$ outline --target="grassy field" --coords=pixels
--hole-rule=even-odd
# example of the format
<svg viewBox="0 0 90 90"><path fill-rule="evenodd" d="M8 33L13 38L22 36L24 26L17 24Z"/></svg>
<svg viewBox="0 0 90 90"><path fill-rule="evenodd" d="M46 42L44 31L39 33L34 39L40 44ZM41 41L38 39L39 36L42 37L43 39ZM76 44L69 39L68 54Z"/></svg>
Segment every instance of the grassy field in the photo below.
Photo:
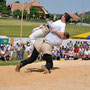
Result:
<svg viewBox="0 0 90 90"><path fill-rule="evenodd" d="M10 65L14 65L18 64L21 60L16 60L15 53L13 53L12 60L11 61L7 61L5 62L4 60L0 60L0 66L5 66ZM24 55L24 59L23 60L27 58L27 52L25 52ZM42 61L40 60L36 60L35 63Z"/></svg>
<svg viewBox="0 0 90 90"><path fill-rule="evenodd" d="M81 26L71 25L67 25L66 27L66 31L70 33L70 38L72 38L72 36L84 33L89 32L90 32L90 26Z"/></svg>
<svg viewBox="0 0 90 90"><path fill-rule="evenodd" d="M20 20L12 19L0 19L0 35L4 35L10 37L20 37L20 30L21 26L20 28L21 22ZM90 27L84 26L79 26L71 25L67 24L66 29L66 31L70 33L70 38L72 38L72 36L83 33L88 32L90 32ZM29 35L30 34L31 34L33 28L34 28L44 23L32 22L28 21L24 21L23 24L22 38L23 37L28 37Z"/></svg>
<svg viewBox="0 0 90 90"><path fill-rule="evenodd" d="M21 21L20 20L12 19L5 19L7 20L3 19L0 19L0 35L4 35L10 37L20 37L20 33L21 27L20 28L21 24ZM32 31L32 29L42 24L43 23L32 22L28 21L24 21L23 24L22 38L23 37L28 37L29 35Z"/></svg>

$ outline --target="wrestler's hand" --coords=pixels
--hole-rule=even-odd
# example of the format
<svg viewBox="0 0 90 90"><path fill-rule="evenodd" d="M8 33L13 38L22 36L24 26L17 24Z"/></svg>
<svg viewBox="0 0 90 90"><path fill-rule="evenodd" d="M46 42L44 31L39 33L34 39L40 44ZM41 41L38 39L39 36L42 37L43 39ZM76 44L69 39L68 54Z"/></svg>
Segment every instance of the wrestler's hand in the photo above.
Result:
<svg viewBox="0 0 90 90"><path fill-rule="evenodd" d="M47 23L47 25L50 21L52 24L53 21L52 20L48 20Z"/></svg>
<svg viewBox="0 0 90 90"><path fill-rule="evenodd" d="M51 32L56 33L56 30L54 29L52 29Z"/></svg>

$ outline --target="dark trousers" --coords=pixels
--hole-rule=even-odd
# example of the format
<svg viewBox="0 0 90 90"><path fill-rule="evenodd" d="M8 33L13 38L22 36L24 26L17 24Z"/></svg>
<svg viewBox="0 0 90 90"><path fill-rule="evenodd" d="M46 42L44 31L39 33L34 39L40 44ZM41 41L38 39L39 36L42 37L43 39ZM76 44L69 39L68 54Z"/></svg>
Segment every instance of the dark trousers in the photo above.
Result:
<svg viewBox="0 0 90 90"><path fill-rule="evenodd" d="M29 58L22 61L21 62L22 65L20 66L25 66L26 65L34 62L37 58L39 53L38 52L36 49L37 48L34 48L32 54Z"/></svg>
<svg viewBox="0 0 90 90"><path fill-rule="evenodd" d="M34 48L32 54L30 57L30 58L24 60L20 62L21 67L25 66L26 65L34 62L37 58L39 54L35 47ZM53 65L52 56L48 54L44 54L44 60L46 60L46 65L44 65L48 68L47 69L51 70L49 69L53 68Z"/></svg>
<svg viewBox="0 0 90 90"><path fill-rule="evenodd" d="M50 69L49 70L53 68L53 63L52 56L48 54L44 54L44 55L43 59L46 60L46 65L44 65L48 68L46 69Z"/></svg>

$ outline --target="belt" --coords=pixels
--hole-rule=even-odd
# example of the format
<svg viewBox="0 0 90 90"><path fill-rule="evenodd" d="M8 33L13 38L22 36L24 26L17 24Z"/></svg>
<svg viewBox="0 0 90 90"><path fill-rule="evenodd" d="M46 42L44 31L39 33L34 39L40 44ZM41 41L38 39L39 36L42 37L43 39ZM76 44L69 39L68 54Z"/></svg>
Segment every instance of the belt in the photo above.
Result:
<svg viewBox="0 0 90 90"><path fill-rule="evenodd" d="M51 43L48 41L43 39L43 43L44 42L48 44L52 47Z"/></svg>
<svg viewBox="0 0 90 90"><path fill-rule="evenodd" d="M40 28L43 28L43 26L48 28L49 30L49 26L45 24L42 24L44 25Z"/></svg>

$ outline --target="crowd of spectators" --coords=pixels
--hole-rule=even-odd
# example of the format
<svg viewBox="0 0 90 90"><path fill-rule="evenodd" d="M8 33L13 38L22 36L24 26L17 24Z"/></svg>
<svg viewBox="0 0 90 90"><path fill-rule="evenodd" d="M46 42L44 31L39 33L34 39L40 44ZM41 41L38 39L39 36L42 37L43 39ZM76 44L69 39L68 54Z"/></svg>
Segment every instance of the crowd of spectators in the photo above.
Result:
<svg viewBox="0 0 90 90"><path fill-rule="evenodd" d="M24 44L21 44L21 46L18 42L14 47L13 45L9 43L10 44L6 45L3 43L4 44L0 45L0 60L8 61L12 60L13 53L15 53L15 56L16 60L20 60L24 58L24 54L25 48Z"/></svg>
<svg viewBox="0 0 90 90"><path fill-rule="evenodd" d="M90 45L85 41L76 41L76 42L74 45L72 41L69 41L66 46L62 46L58 47L55 46L52 52L54 54L52 56L54 60L60 60L62 58L66 60L79 60L77 59L84 60L90 60ZM8 61L12 60L13 52L14 54L14 58L17 60L22 60L24 57L24 53L26 49L26 47L23 43L21 44L17 43L17 44L13 46L13 45L9 43L10 44L6 45L4 44L0 45L0 60ZM32 50L28 50L27 53L27 58L30 57L30 56L32 52ZM42 59L42 54L40 54L38 58L39 60Z"/></svg>
<svg viewBox="0 0 90 90"><path fill-rule="evenodd" d="M63 46L62 46L58 48L59 47L54 47L53 52L53 58L57 60L60 60L60 58L64 58L66 60L80 60L78 59L83 60L90 60L90 45L85 41L76 41L74 45L72 41L70 41L70 43L69 41L65 47Z"/></svg>

